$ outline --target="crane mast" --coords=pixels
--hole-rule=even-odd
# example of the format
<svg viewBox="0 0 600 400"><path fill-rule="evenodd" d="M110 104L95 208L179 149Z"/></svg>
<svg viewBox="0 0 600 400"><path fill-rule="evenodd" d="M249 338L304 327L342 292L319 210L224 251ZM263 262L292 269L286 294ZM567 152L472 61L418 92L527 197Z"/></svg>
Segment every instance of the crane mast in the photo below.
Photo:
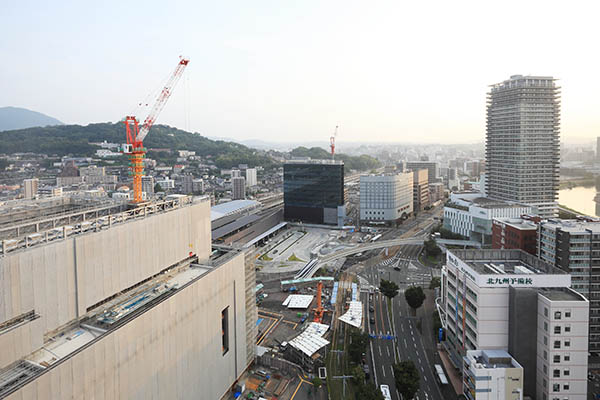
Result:
<svg viewBox="0 0 600 400"><path fill-rule="evenodd" d="M332 160L334 159L335 149L335 140L337 136L338 128L338 127L336 124L335 130L333 136L330 137L330 142L331 154Z"/></svg>
<svg viewBox="0 0 600 400"><path fill-rule="evenodd" d="M135 116L127 116L123 122L126 126L126 137L127 143L122 148L122 152L128 155L130 161L129 167L133 176L133 203L138 203L142 202L142 189L143 159L145 158L146 150L143 145L143 141L170 97L185 68L188 64L190 60L180 57L177 67L161 91L153 107L140 128L139 123Z"/></svg>

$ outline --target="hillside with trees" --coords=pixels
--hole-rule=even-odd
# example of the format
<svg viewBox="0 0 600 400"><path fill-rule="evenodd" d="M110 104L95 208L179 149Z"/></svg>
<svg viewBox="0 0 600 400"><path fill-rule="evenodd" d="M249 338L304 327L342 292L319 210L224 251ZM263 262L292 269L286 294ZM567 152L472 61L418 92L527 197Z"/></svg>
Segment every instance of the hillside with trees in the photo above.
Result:
<svg viewBox="0 0 600 400"><path fill-rule="evenodd" d="M67 155L80 156L93 156L99 147L91 144L106 141L110 143L125 143L125 126L121 123L98 123L85 126L75 125L66 125L32 128L0 132L0 154L9 154L21 152L30 152L49 155L63 156ZM174 161L176 157L175 150L186 150L195 151L197 155L205 157L209 155L219 168L228 168L242 164L247 164L252 167L260 165L268 169L278 164L262 151L252 149L237 143L211 140L196 133L192 133L163 125L155 125L143 143L148 150L148 156L152 158L164 158L168 161ZM173 153L154 152L150 149L169 149Z"/></svg>
<svg viewBox="0 0 600 400"><path fill-rule="evenodd" d="M335 153L335 158L339 160L343 160L345 165L345 169L350 170L366 171L378 168L382 166L381 162L375 158L367 155L355 156L351 156L344 154ZM297 147L290 152L290 155L294 157L309 157L312 159L331 159L331 154L323 148L317 147L308 148L304 147Z"/></svg>

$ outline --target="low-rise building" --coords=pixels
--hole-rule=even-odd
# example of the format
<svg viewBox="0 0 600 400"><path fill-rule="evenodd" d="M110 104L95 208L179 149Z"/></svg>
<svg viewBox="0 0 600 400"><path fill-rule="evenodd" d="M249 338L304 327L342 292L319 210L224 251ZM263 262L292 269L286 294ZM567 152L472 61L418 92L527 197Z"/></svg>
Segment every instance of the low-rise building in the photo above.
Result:
<svg viewBox="0 0 600 400"><path fill-rule="evenodd" d="M534 255L537 255L537 231L540 218L524 216L520 218L494 218L492 222L492 249L520 249Z"/></svg>
<svg viewBox="0 0 600 400"><path fill-rule="evenodd" d="M501 217L516 218L526 214L530 214L534 211L531 206L515 203L510 203L502 201L490 199L482 196L480 192L461 192L459 193L452 193L444 209L444 228L478 242L485 244L491 244L492 240L492 219Z"/></svg>
<svg viewBox="0 0 600 400"><path fill-rule="evenodd" d="M464 358L463 379L463 392L469 400L523 400L523 367L509 354L503 350L469 350Z"/></svg>

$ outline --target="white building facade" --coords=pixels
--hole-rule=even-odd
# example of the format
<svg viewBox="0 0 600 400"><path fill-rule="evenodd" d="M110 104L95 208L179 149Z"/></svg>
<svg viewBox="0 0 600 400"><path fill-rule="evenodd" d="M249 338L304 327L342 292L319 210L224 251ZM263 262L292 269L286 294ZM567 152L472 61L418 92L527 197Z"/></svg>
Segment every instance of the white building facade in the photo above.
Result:
<svg viewBox="0 0 600 400"><path fill-rule="evenodd" d="M465 357L465 364L463 370L463 392L469 400L523 400L523 367L511 356L506 351L500 350L469 350Z"/></svg>
<svg viewBox="0 0 600 400"><path fill-rule="evenodd" d="M537 400L587 400L588 343L589 311L589 302L580 295L573 292L564 293L556 291L538 294L537 365Z"/></svg>
<svg viewBox="0 0 600 400"><path fill-rule="evenodd" d="M447 262L442 271L442 307L445 311L445 326L447 339L443 344L456 368L464 367L469 350L499 350L506 351L524 367L524 394L538 400L573 399L585 399L587 372L588 313L589 303L583 296L571 289L571 275L521 250L447 250ZM551 366L558 354L567 356L566 364L568 371L565 376L563 366L559 375L554 378L555 373Z"/></svg>
<svg viewBox="0 0 600 400"><path fill-rule="evenodd" d="M256 168L248 168L245 170L246 180L246 184L248 187L252 187L257 185L257 172Z"/></svg>
<svg viewBox="0 0 600 400"><path fill-rule="evenodd" d="M360 220L367 222L392 222L409 216L413 211L413 172L404 172L406 173L375 175L364 175L360 177Z"/></svg>
<svg viewBox="0 0 600 400"><path fill-rule="evenodd" d="M444 208L444 228L478 242L485 244L491 244L492 224L493 218L517 218L523 215L533 213L534 209L530 206L522 204L493 200L483 197L480 192L467 192L463 193L451 193L450 200Z"/></svg>

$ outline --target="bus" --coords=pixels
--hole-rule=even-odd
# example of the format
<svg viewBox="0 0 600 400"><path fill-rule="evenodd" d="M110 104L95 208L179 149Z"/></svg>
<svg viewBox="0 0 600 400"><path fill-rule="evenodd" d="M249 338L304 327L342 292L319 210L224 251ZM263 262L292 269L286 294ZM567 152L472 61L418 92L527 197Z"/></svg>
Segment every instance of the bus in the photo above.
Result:
<svg viewBox="0 0 600 400"><path fill-rule="evenodd" d="M391 400L391 394L388 385L383 384L381 385L380 386L380 390L385 400Z"/></svg>
<svg viewBox="0 0 600 400"><path fill-rule="evenodd" d="M441 365L437 364L434 365L434 366L438 383L442 386L448 385L448 381L443 369Z"/></svg>
<svg viewBox="0 0 600 400"><path fill-rule="evenodd" d="M382 234L377 234L377 235L373 237L373 238L369 241L374 242L381 238L382 236Z"/></svg>

